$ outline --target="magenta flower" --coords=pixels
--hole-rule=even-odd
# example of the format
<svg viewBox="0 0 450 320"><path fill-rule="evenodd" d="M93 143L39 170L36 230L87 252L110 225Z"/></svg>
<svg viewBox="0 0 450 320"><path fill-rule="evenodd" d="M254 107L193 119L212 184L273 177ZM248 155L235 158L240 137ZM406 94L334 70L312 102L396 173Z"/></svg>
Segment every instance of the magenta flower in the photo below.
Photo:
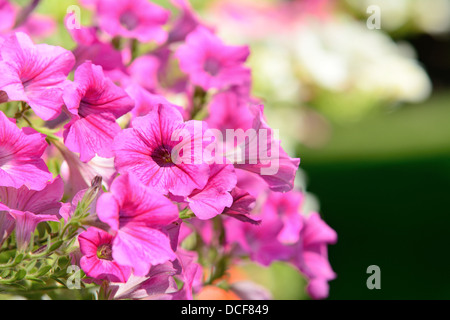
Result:
<svg viewBox="0 0 450 320"><path fill-rule="evenodd" d="M31 190L24 186L19 188L7 187L0 187L0 210L9 214L14 220L16 235L17 246L20 251L25 251L29 243L31 236L40 222L47 221L59 221L58 214L61 207L60 201L63 195L64 186L62 181L59 177L54 180L47 183L45 188L40 191ZM8 225L5 229L11 233L11 218L5 218ZM0 238L4 237L4 233Z"/></svg>
<svg viewBox="0 0 450 320"><path fill-rule="evenodd" d="M284 244L292 244L297 242L300 237L300 231L303 225L303 219L300 213L300 209L304 201L304 197L303 193L296 191L292 191L287 193L271 192L265 202L262 211L270 211L270 213L262 213L274 216L278 215L283 225L277 236L277 240Z"/></svg>
<svg viewBox="0 0 450 320"><path fill-rule="evenodd" d="M86 211L83 211L89 215L83 219L86 224L92 226L96 226L100 228L108 228L104 223L100 222L96 213L96 208L98 199L103 192L101 184L101 180L99 175L92 180L90 187L79 191L73 196L70 202L64 203L61 207L59 211L59 216L67 222L72 218L76 211L79 205L82 205Z"/></svg>
<svg viewBox="0 0 450 320"><path fill-rule="evenodd" d="M109 281L125 283L131 275L131 268L129 267L120 265L113 259L112 250L113 236L107 232L94 227L89 227L85 232L81 233L78 237L81 252L83 256L80 261L80 265L87 276L94 278L94 280L101 280L105 279Z"/></svg>
<svg viewBox="0 0 450 320"><path fill-rule="evenodd" d="M27 127L20 129L15 125L15 121L8 118L0 111L0 186L19 188L24 185L33 190L41 190L45 188L47 183L52 177L45 163L41 158L47 146L44 135L38 133L32 129Z"/></svg>
<svg viewBox="0 0 450 320"><path fill-rule="evenodd" d="M30 38L24 33L19 32L12 35L5 40L0 51L0 72L2 76L0 79L0 91L5 91L10 101L23 101L29 104L36 114L44 120L54 119L60 114L63 103L62 97L63 89L67 77L75 62L74 58L71 52L60 47L43 44L34 45Z"/></svg>
<svg viewBox="0 0 450 320"><path fill-rule="evenodd" d="M269 127L264 118L263 111L263 106L250 105L250 108L255 116L253 122L252 128L257 134L257 139L250 139L240 144L235 152L242 153L243 157L245 163L234 163L235 168L244 170L258 174L266 181L272 191L281 192L286 192L292 190L296 173L300 162L300 158L291 158L283 149L273 129Z"/></svg>
<svg viewBox="0 0 450 320"><path fill-rule="evenodd" d="M57 22L51 17L32 12L34 13L29 15L26 21L21 25L14 29L15 32L22 32L27 34L33 38L44 38L49 36L53 34L57 27Z"/></svg>
<svg viewBox="0 0 450 320"><path fill-rule="evenodd" d="M126 284L112 284L110 288L114 295L114 299L155 300L180 300L193 299L192 293L199 288L201 282L202 272L202 268L197 262L197 253L180 249L177 253L177 259L172 262L167 262L163 264L152 266L149 272L146 276L139 277L132 275ZM176 278L183 284L180 289L175 279Z"/></svg>
<svg viewBox="0 0 450 320"><path fill-rule="evenodd" d="M255 206L256 199L252 196L246 191L237 187L236 187L231 191L231 195L233 199L233 203L229 208L225 208L222 214L226 215L243 222L247 222L255 225L259 225L261 223L261 219L257 216L251 214L251 213Z"/></svg>
<svg viewBox="0 0 450 320"><path fill-rule="evenodd" d="M178 272L174 267L172 262L166 262L166 263L154 266L152 266L149 272L146 276L142 276L138 277L132 274L126 283L115 283L110 286L112 292L115 300L125 299L142 300L168 300L166 295L177 291L177 285L173 277Z"/></svg>
<svg viewBox="0 0 450 320"><path fill-rule="evenodd" d="M233 87L228 90L222 91L213 96L208 106L208 116L205 121L208 123L209 127L219 129L225 137L227 128L235 130L241 129L245 131L251 128L255 117L248 106L250 102L247 95L241 93L242 87ZM239 113L239 117L235 116Z"/></svg>
<svg viewBox="0 0 450 320"><path fill-rule="evenodd" d="M299 192L291 192L286 193L268 192L263 194L258 198L260 214L256 216L259 220L260 224L256 226L249 223L240 223L234 219L226 222L228 233L228 241L238 243L243 251L248 253L253 260L263 265L268 265L276 260L287 261L300 254L297 248L301 240L301 230L303 226L303 217L300 212L303 201L303 194Z"/></svg>
<svg viewBox="0 0 450 320"><path fill-rule="evenodd" d="M128 71L130 75L130 79L135 83L147 90L154 92L159 85L158 75L158 71L160 67L161 62L156 56L150 55L146 55L137 58L132 62L128 68Z"/></svg>
<svg viewBox="0 0 450 320"><path fill-rule="evenodd" d="M176 258L171 246L169 236L163 231L166 227L178 218L178 208L169 199L159 194L152 189L141 184L137 178L132 175L124 174L115 179L111 187L110 193L105 193L97 201L97 213L100 220L108 224L114 236L112 247L112 255L115 261L122 265L132 267L136 276L144 276L149 272L150 266L163 263Z"/></svg>
<svg viewBox="0 0 450 320"><path fill-rule="evenodd" d="M180 248L177 252L177 259L174 263L178 270L177 278L183 282L183 287L179 290L171 295L171 299L176 300L193 300L193 292L199 289L201 285L202 279L203 270L201 265L197 263L198 261L198 254L192 251L188 251Z"/></svg>
<svg viewBox="0 0 450 320"><path fill-rule="evenodd" d="M117 70L124 71L126 69L123 63L121 52L117 50L108 42L103 42L97 35L97 27L90 27L80 26L75 29L74 25L76 22L74 13L70 14L66 15L64 22L67 30L73 39L78 45L73 51L76 61L75 68L77 68L86 61L91 61L93 65L98 65L102 67L104 71Z"/></svg>
<svg viewBox="0 0 450 320"><path fill-rule="evenodd" d="M13 6L6 0L0 0L0 34L10 31L13 27L15 23L16 19L16 11L15 11Z"/></svg>
<svg viewBox="0 0 450 320"><path fill-rule="evenodd" d="M197 16L193 10L188 0L171 0L172 4L182 11L181 12L175 21L173 25L170 30L167 43L182 41L184 41L187 35L194 30L197 26L201 25L200 19Z"/></svg>
<svg viewBox="0 0 450 320"><path fill-rule="evenodd" d="M146 0L136 0L132 1L124 0L97 0L97 13L101 29L113 37L118 36L137 39L141 42L155 41L159 44L163 43L167 38L167 33L162 27L168 20L170 12L161 7Z"/></svg>
<svg viewBox="0 0 450 320"><path fill-rule="evenodd" d="M1 204L0 205L0 246L2 245L4 241L8 238L14 229L15 225L15 220L12 215L8 212L6 211L2 211ZM4 187L0 187L1 190Z"/></svg>
<svg viewBox="0 0 450 320"><path fill-rule="evenodd" d="M133 117L133 118L146 115L151 111L155 109L159 105L169 105L175 108L182 114L184 113L184 109L182 107L172 104L168 101L161 95L151 93L142 87L136 84L132 84L126 88L126 91L129 95L135 102L135 106L131 112Z"/></svg>
<svg viewBox="0 0 450 320"><path fill-rule="evenodd" d="M179 60L181 70L189 75L189 79L193 84L201 87L205 90L212 89L223 89L232 85L239 85L248 82L250 75L250 70L243 65L249 54L249 50L247 46L229 46L225 44L207 28L199 26L186 37L186 42L178 48L175 54Z"/></svg>
<svg viewBox="0 0 450 320"><path fill-rule="evenodd" d="M186 199L190 208L198 218L203 220L210 219L223 212L225 208L230 207L233 203L233 198L230 192L231 192L236 185L237 179L232 165L222 165L214 164L210 166L210 177L205 187L200 190L194 190Z"/></svg>
<svg viewBox="0 0 450 320"><path fill-rule="evenodd" d="M271 192L262 206L260 215L261 223L258 227L247 223L243 224L233 218L225 221L227 240L228 244L237 244L239 249L235 251L240 254L249 255L252 260L266 266L275 261L284 261L292 264L310 280L307 289L313 299L322 299L328 296L328 282L336 277L328 261L327 246L336 242L337 238L337 233L323 221L316 212L307 217L301 214L301 207L303 200L303 194L296 192L291 192L283 194Z"/></svg>
<svg viewBox="0 0 450 320"><path fill-rule="evenodd" d="M96 33L96 27L87 27L79 25L75 25L80 21L76 21L77 17L74 12L67 14L64 19L64 25L74 41L78 44L89 45L99 42Z"/></svg>
<svg viewBox="0 0 450 320"><path fill-rule="evenodd" d="M337 239L337 235L335 231L326 224L320 217L318 213L313 213L308 217L304 219L304 225L301 231L300 240L297 246L296 246L301 254L295 257L294 263L309 279L309 283L307 287L307 291L313 299L323 299L328 296L329 288L328 281L335 279L336 275L333 270L328 260L328 254L327 245L336 243Z"/></svg>
<svg viewBox="0 0 450 320"><path fill-rule="evenodd" d="M60 174L65 183L65 191L67 195L74 196L78 191L89 188L93 179L97 176L101 176L103 185L108 189L116 173L114 166L114 158L103 158L96 156L88 162L82 162L79 157L79 156L72 152L60 141L53 141L52 144L56 147L63 157L65 161L61 165L60 170Z"/></svg>
<svg viewBox="0 0 450 320"><path fill-rule="evenodd" d="M205 125L199 121L190 121L184 122L182 116L177 109L169 105L159 105L145 116L136 118L132 122L132 128L123 130L114 140L115 160L115 165L119 173L131 172L137 176L144 184L152 187L164 194L170 193L180 196L189 196L194 189L204 189L209 177L209 166L203 158L203 151L207 140L204 136Z"/></svg>
<svg viewBox="0 0 450 320"><path fill-rule="evenodd" d="M74 83L67 86L64 92L64 101L72 117L70 122L65 126L64 137L65 144L71 151L79 153L81 161L86 162L92 159L96 154L101 157L108 158L114 156L111 147L114 138L120 130L120 126L116 123L116 119L130 111L133 107L134 103L124 90L116 86L110 79L105 77L101 67L88 62L84 62L75 72L75 76Z"/></svg>
<svg viewBox="0 0 450 320"><path fill-rule="evenodd" d="M222 146L219 142L216 147L216 158L224 157L238 169L242 169L260 175L273 191L283 192L290 191L293 187L295 175L300 162L299 158L290 158L281 146L276 133L266 122L263 111L263 106L256 103L254 99L250 98L248 84L229 88L214 95L212 100L208 106L209 115L206 121L209 127L219 130L219 141L225 141Z"/></svg>
<svg viewBox="0 0 450 320"><path fill-rule="evenodd" d="M248 255L250 259L265 266L269 266L273 261L287 261L295 254L293 246L283 244L278 240L278 236L283 228L283 223L278 214L278 213L268 210L263 210L257 216L260 220L260 224L256 225L249 223L244 223L235 219L227 219L225 222L227 241L230 244L237 244L239 248L238 252Z"/></svg>

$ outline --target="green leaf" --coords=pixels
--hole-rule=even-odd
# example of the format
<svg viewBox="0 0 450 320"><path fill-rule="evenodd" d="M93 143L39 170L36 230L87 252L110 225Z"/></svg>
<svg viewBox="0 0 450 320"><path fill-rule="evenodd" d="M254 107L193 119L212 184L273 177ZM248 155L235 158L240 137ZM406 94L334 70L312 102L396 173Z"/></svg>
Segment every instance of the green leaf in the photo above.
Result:
<svg viewBox="0 0 450 320"><path fill-rule="evenodd" d="M23 279L27 274L27 273L25 269L20 269L15 275L13 279L16 281L19 281Z"/></svg>
<svg viewBox="0 0 450 320"><path fill-rule="evenodd" d="M11 269L5 269L4 271L0 272L0 278L4 278L9 277L7 276L11 273Z"/></svg>
<svg viewBox="0 0 450 320"><path fill-rule="evenodd" d="M70 263L69 259L65 256L59 258L57 263L58 265L61 269L65 269L69 264Z"/></svg>
<svg viewBox="0 0 450 320"><path fill-rule="evenodd" d="M24 253L21 253L17 255L14 260L14 264L19 264L24 259L25 255Z"/></svg>
<svg viewBox="0 0 450 320"><path fill-rule="evenodd" d="M58 249L64 242L63 240L60 240L56 242L50 246L49 252L52 252Z"/></svg>
<svg viewBox="0 0 450 320"><path fill-rule="evenodd" d="M29 262L26 266L27 271L30 272L35 266L38 260L31 260L30 263Z"/></svg>
<svg viewBox="0 0 450 320"><path fill-rule="evenodd" d="M64 277L68 274L67 273L65 269L62 269L58 268L54 273L52 278L57 277L55 278Z"/></svg>
<svg viewBox="0 0 450 320"><path fill-rule="evenodd" d="M52 266L46 265L48 266L44 266L40 268L35 276L38 277L40 277L47 274L52 268Z"/></svg>
<svg viewBox="0 0 450 320"><path fill-rule="evenodd" d="M31 281L40 283L41 284L45 284L47 283L43 280L39 278L32 276L27 276L26 279Z"/></svg>

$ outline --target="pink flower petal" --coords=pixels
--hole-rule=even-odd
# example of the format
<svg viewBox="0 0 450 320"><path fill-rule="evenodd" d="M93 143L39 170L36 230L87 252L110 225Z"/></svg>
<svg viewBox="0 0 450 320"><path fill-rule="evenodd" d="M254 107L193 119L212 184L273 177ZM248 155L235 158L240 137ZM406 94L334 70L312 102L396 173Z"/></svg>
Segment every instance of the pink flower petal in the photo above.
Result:
<svg viewBox="0 0 450 320"><path fill-rule="evenodd" d="M25 33L17 32L4 41L1 52L0 71L8 77L2 77L0 81L0 90L5 91L10 100L17 100L27 102L38 116L45 120L50 120L55 118L59 115L63 103L62 98L62 92L68 74L72 68L75 62L73 54L71 52L60 47L43 44L34 45L30 38Z"/></svg>
<svg viewBox="0 0 450 320"><path fill-rule="evenodd" d="M233 198L229 192L236 186L237 179L232 165L219 165L215 164L210 166L210 177L205 187L201 190L195 190L191 195L186 198L189 206L199 219L210 219L217 215L222 213L226 207L230 207L233 203Z"/></svg>
<svg viewBox="0 0 450 320"><path fill-rule="evenodd" d="M20 129L0 111L0 186L8 186L18 188L24 185L33 190L41 190L45 188L46 184L52 177L45 163L41 158L47 146L44 135L41 134L29 128Z"/></svg>
<svg viewBox="0 0 450 320"><path fill-rule="evenodd" d="M163 263L176 257L172 250L169 237L161 229L178 219L178 209L169 199L156 192L152 189L143 185L135 176L125 174L116 178L111 187L111 193L102 194L97 203L97 212L99 219L108 224L115 233L113 244L113 258L119 263L133 268L135 275L142 276L147 274L151 265Z"/></svg>
<svg viewBox="0 0 450 320"><path fill-rule="evenodd" d="M171 193L175 195L184 196L191 194L194 189L201 189L206 185L209 175L209 165L202 159L204 144L203 135L205 128L201 122L195 121L184 122L181 114L173 107L169 105L159 105L145 116L136 118L132 122L132 128L123 130L114 140L115 162L116 167L120 173L131 172L137 176L144 184L152 187L164 194ZM181 157L181 151L185 151ZM178 132L182 134L177 137Z"/></svg>

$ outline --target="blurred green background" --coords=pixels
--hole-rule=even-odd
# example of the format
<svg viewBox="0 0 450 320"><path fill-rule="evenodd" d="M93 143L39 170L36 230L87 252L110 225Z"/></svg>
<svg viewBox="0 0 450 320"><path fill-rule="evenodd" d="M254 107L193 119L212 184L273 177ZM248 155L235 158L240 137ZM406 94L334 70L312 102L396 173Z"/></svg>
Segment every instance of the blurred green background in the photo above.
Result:
<svg viewBox="0 0 450 320"><path fill-rule="evenodd" d="M338 244L329 247L330 262L338 275L337 279L331 282L330 299L450 299L450 257L448 253L450 218L450 124L450 91L434 92L429 101L422 104L406 107L391 114L379 115L346 127L335 127L332 139L322 150L302 150L302 167L308 174L309 190L320 197L322 216L339 234ZM378 265L381 270L381 290L368 290L366 286L368 265Z"/></svg>

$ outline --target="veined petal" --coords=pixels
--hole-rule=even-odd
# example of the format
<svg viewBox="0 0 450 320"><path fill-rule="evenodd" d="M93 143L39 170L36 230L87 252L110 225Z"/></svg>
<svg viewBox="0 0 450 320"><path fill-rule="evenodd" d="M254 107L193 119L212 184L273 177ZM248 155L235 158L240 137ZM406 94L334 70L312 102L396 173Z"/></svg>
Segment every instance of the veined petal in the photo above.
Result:
<svg viewBox="0 0 450 320"><path fill-rule="evenodd" d="M138 224L133 224L120 229L114 240L113 247L113 258L121 264L132 267L136 276L145 276L149 271L151 265L157 265L176 258L176 256L170 247L170 242L167 236L159 230L154 229L150 229L145 226Z"/></svg>
<svg viewBox="0 0 450 320"><path fill-rule="evenodd" d="M35 230L37 226L40 222L47 221L60 221L56 215L37 214L27 211L11 210L10 213L14 217L16 224L15 230L16 232L16 238L18 250L22 251L26 251L28 245L32 234Z"/></svg>
<svg viewBox="0 0 450 320"><path fill-rule="evenodd" d="M46 184L52 177L45 163L41 158L42 155L47 146L44 135L40 134L30 128L19 129L14 122L9 119L0 111L0 186L8 186L18 188L24 185L34 190L41 190L45 188Z"/></svg>
<svg viewBox="0 0 450 320"><path fill-rule="evenodd" d="M194 191L187 199L189 206L198 218L203 219L209 219L223 212L226 207L230 207L233 203L233 198L230 192L236 185L237 179L232 165L219 165L215 164L210 166L210 177L206 185L203 189Z"/></svg>
<svg viewBox="0 0 450 320"><path fill-rule="evenodd" d="M43 44L34 45L29 36L21 32L16 32L4 41L0 52L2 60L0 64L0 70L9 76L0 81L0 89L6 92L10 100L15 100L24 101L28 103L38 116L45 120L50 120L55 118L59 115L63 103L62 98L62 89L67 77L75 62L74 56L71 52L60 47Z"/></svg>

